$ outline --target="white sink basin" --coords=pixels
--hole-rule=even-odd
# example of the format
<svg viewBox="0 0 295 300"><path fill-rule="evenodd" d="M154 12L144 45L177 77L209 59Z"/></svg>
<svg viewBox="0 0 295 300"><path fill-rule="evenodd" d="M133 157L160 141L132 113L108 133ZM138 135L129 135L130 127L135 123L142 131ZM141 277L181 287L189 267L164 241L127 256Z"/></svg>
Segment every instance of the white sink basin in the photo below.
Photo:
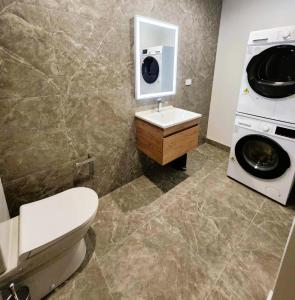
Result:
<svg viewBox="0 0 295 300"><path fill-rule="evenodd" d="M149 110L135 113L136 117L156 126L164 129L167 128L187 122L202 117L202 115L201 114L185 110L171 106L169 106L161 108L160 112L159 112L155 110Z"/></svg>

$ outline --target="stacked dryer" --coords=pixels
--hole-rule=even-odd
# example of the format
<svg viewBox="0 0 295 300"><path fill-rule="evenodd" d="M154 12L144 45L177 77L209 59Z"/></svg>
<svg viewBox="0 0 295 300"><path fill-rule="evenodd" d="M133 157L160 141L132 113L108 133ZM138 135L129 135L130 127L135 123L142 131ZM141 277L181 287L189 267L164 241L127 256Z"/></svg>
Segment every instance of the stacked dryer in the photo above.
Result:
<svg viewBox="0 0 295 300"><path fill-rule="evenodd" d="M228 175L233 178L269 197L285 205L288 199L294 182L295 166L295 26L251 32L249 39L235 123L235 127L228 170Z"/></svg>

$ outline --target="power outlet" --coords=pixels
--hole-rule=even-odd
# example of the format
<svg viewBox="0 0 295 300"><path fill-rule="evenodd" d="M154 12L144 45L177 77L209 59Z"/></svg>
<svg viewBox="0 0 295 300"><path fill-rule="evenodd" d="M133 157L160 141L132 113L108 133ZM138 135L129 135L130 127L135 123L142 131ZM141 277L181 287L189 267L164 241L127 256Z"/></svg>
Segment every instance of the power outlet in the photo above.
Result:
<svg viewBox="0 0 295 300"><path fill-rule="evenodd" d="M185 81L185 85L188 86L190 86L192 83L192 79L186 79Z"/></svg>

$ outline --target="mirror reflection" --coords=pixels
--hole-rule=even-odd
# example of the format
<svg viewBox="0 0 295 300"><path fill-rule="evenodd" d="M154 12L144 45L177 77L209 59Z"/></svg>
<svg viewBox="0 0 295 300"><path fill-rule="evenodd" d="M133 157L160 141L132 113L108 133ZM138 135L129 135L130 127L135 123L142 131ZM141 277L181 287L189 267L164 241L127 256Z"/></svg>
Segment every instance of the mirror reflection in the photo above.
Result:
<svg viewBox="0 0 295 300"><path fill-rule="evenodd" d="M135 20L136 34L135 38L136 50L136 83L137 99L141 99L165 96L175 94L176 86L176 73L178 26L161 22L143 17L136 17Z"/></svg>

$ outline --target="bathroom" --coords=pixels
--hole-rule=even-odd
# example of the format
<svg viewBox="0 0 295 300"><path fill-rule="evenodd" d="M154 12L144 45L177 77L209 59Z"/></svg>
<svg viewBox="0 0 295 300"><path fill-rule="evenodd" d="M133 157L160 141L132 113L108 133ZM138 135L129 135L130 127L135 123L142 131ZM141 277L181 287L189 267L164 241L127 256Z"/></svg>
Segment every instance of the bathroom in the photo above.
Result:
<svg viewBox="0 0 295 300"><path fill-rule="evenodd" d="M293 266L284 250L292 247L292 224L295 213L292 207L292 185L294 181L294 152L289 162L285 159L288 180L278 183L289 196L280 201L274 198L276 179L270 177L271 187L265 193L236 177L231 151L236 121L239 97L249 97L248 89L241 86L247 46L250 32L295 25L292 17L295 6L292 0L277 1L271 0L183 0L177 1L151 0L147 1L103 0L0 0L0 179L0 299L27 299L29 293L32 299L137 299L266 299L283 300L295 299L283 266ZM153 37L148 26L157 26L171 33L174 70L165 73L172 76L172 88L152 96L142 93L141 78L142 49L138 40ZM173 159L162 153L159 159L148 149L154 140L144 130L146 112L168 111L176 107L195 117L186 120L188 125L160 137L161 141L186 132L184 138L168 141L166 151ZM292 109L291 101L284 109L283 118L276 123L278 132L288 131L284 150L294 149L294 122L286 119ZM78 244L74 254L59 262L54 257L63 257L63 249L71 237L77 243L77 236L84 236L85 244ZM49 260L37 266L47 266L37 271L35 263L45 252ZM8 243L17 260L6 258ZM70 225L76 211L81 227ZM265 126L274 124L268 116L261 116ZM290 294L280 294L282 281ZM6 273L13 264L17 267L7 278ZM144 36L140 30L141 24L148 24ZM29 244L25 231L32 238L33 250ZM74 234L61 239L62 234L70 231ZM50 243L52 251L46 252L45 243ZM245 115L241 114L238 121L245 124ZM286 271L294 276L295 269ZM144 135L149 138L139 143ZM192 139L185 144L186 137Z"/></svg>

